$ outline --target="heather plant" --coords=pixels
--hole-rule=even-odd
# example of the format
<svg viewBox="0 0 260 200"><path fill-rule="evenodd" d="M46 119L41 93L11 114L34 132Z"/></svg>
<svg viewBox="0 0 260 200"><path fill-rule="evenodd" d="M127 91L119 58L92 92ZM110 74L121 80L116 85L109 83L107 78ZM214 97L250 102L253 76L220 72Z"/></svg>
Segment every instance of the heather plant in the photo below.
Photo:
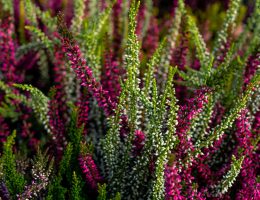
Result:
<svg viewBox="0 0 260 200"><path fill-rule="evenodd" d="M259 165L260 111L260 6L259 0L245 2L240 0L220 1L208 1L203 6L197 1L174 0L167 3L156 0L103 0L45 1L21 0L7 1L1 0L0 5L0 194L0 199L96 199L100 200L145 199L159 200L164 199L260 199Z"/></svg>

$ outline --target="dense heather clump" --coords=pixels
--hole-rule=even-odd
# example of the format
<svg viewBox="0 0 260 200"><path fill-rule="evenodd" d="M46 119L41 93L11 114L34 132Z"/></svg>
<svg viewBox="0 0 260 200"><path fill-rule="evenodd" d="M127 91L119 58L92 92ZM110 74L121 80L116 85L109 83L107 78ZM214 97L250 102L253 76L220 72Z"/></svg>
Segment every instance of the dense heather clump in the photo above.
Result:
<svg viewBox="0 0 260 200"><path fill-rule="evenodd" d="M255 200L260 199L260 156L259 152L260 120L260 0L251 1L233 0L226 1L212 0L205 2L194 0L175 0L171 1L153 0L80 0L66 1L0 0L0 199L6 200L17 199L64 199L133 200L137 199L170 200L209 200L222 199Z"/></svg>

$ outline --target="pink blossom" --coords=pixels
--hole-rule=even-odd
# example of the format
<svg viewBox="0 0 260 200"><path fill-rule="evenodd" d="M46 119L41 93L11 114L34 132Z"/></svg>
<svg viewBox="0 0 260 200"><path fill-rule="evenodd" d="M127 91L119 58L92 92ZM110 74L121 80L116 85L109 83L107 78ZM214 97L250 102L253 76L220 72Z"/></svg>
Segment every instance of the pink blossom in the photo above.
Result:
<svg viewBox="0 0 260 200"><path fill-rule="evenodd" d="M92 157L92 155L88 154L85 156L79 156L78 160L79 160L80 167L85 177L86 182L91 189L97 190L97 184L103 181L102 180L102 179L99 172L97 167Z"/></svg>

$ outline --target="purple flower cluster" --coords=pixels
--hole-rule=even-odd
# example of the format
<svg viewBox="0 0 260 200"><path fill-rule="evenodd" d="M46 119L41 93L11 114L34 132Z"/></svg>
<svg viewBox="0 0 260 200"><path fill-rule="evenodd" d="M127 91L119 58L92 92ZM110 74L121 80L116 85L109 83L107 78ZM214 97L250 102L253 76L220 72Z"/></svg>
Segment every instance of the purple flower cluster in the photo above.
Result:
<svg viewBox="0 0 260 200"><path fill-rule="evenodd" d="M186 104L180 107L179 111L178 112L178 124L176 128L176 133L178 136L179 141L180 141L177 149L177 157L178 159L183 158L184 154L185 156L188 150L193 150L193 146L192 142L187 133L188 133L192 120L197 114L201 112L204 105L208 102L208 98L207 95L209 94L210 90L206 88L205 89L199 90L195 92L194 98L192 98L188 99Z"/></svg>
<svg viewBox="0 0 260 200"><path fill-rule="evenodd" d="M114 104L117 104L118 98L119 95L121 91L121 87L119 82L120 76L122 73L120 69L119 70L119 66L118 62L112 60L112 55L110 54L109 56L109 53L106 57L104 67L104 72L101 77L101 84L104 90L108 92L108 96Z"/></svg>
<svg viewBox="0 0 260 200"><path fill-rule="evenodd" d="M145 135L142 131L138 130L136 130L135 133L133 143L132 141L133 147L133 155L136 156L140 155L143 148L144 147L145 139L146 136Z"/></svg>
<svg viewBox="0 0 260 200"><path fill-rule="evenodd" d="M254 56L250 56L248 60L244 75L244 84L247 85L250 81L253 76L256 72L256 71L259 67L260 63L260 53L259 53Z"/></svg>
<svg viewBox="0 0 260 200"><path fill-rule="evenodd" d="M166 200L172 200L170 199L177 200L184 200L185 198L186 197L182 196L181 191L182 187L181 182L182 180L180 175L179 174L178 168L176 167L176 163L172 163L174 164L168 165L166 166L165 171L165 178L166 196Z"/></svg>
<svg viewBox="0 0 260 200"><path fill-rule="evenodd" d="M239 178L240 180L240 187L235 198L240 200L245 199L258 199L260 196L260 186L256 179L259 168L260 170L260 165L258 161L259 159L259 155L255 152L253 151L254 149L252 142L255 139L256 135L253 135L250 130L250 125L249 120L247 116L248 112L247 110L243 110L240 117L236 120L236 139L238 144L237 146L236 153L237 155L241 154L245 156L246 156L244 160ZM259 148L259 145L258 147L255 148Z"/></svg>
<svg viewBox="0 0 260 200"><path fill-rule="evenodd" d="M14 26L13 22L11 18L8 18L2 21L0 28L0 52L1 50L0 59L0 67L5 77L7 82L11 83L16 82L20 82L22 76L18 76L16 70L16 66L17 62L15 57L16 47L16 43L13 38L14 30Z"/></svg>
<svg viewBox="0 0 260 200"><path fill-rule="evenodd" d="M86 65L86 60L83 59L78 45L76 44L68 38L63 38L62 41L63 47L65 50L71 65L76 74L78 79L81 80L81 85L88 88L89 90L97 100L99 106L103 108L107 116L109 116L114 112L115 104L111 99L108 93L108 91L104 90L102 86L99 82L97 82L93 76L92 71L89 66Z"/></svg>
<svg viewBox="0 0 260 200"><path fill-rule="evenodd" d="M84 174L84 179L85 177L86 182L91 189L95 191L97 190L97 184L102 182L102 178L96 165L92 157L92 155L88 154L84 156L80 155L78 159L79 163L79 164L83 174Z"/></svg>
<svg viewBox="0 0 260 200"><path fill-rule="evenodd" d="M178 114L178 124L176 128L176 133L179 140L179 144L174 152L175 160L182 160L187 163L187 158L188 153L194 151L194 146L191 139L188 135L189 128L191 124L192 120L197 114L201 112L203 107L208 101L208 97L210 90L206 88L205 89L199 90L195 92L195 97L188 99L186 104L180 107ZM165 185L166 189L167 199L185 199L184 196L192 196L194 197L200 194L193 190L192 183L194 179L192 172L192 167L186 167L184 162L182 166L175 162L171 165L166 167L165 173L166 181ZM181 181L185 181L185 186L186 190L184 194L183 192L181 183ZM192 163L194 161L190 158Z"/></svg>

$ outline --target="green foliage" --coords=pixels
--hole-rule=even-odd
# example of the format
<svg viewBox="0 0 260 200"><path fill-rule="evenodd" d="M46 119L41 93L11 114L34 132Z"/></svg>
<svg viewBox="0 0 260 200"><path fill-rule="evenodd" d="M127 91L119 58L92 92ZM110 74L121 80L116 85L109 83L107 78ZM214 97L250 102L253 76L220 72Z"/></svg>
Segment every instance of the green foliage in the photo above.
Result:
<svg viewBox="0 0 260 200"><path fill-rule="evenodd" d="M8 12L12 15L14 11L13 8L14 10L13 1L14 0L1 0L1 5L3 6L3 10Z"/></svg>
<svg viewBox="0 0 260 200"><path fill-rule="evenodd" d="M167 156L168 158L168 153L172 150L176 141L176 137L174 135L176 130L177 120L177 111L178 107L176 106L177 101L175 97L175 91L173 87L172 81L177 68L170 68L167 82L165 88L165 92L161 99L158 111L156 108L154 115L154 121L150 122L156 127L162 129L162 125L165 120L167 113L169 117L167 123L168 129L164 136L160 130L156 130L159 132L155 133L148 131L152 134L151 137L156 137L151 139L154 140L152 148L154 150L155 148L155 155L158 155L155 165L156 169L155 174L155 179L153 183L151 198L155 200L158 199L164 199L165 194L164 193L164 168L168 161ZM169 106L169 114L166 110L167 110L165 106L166 104L166 99ZM159 121L159 124L156 123L156 120Z"/></svg>
<svg viewBox="0 0 260 200"><path fill-rule="evenodd" d="M218 33L215 44L214 45L213 52L214 56L219 50L222 44L223 45L225 43L228 35L228 28L233 25L233 24L235 20L236 19L240 4L241 0L231 0L229 8L226 14L226 16L223 24L222 27Z"/></svg>
<svg viewBox="0 0 260 200"><path fill-rule="evenodd" d="M34 112L38 118L40 123L42 123L47 132L50 133L51 131L49 126L49 122L47 114L48 114L48 104L49 100L41 91L34 87L30 85L22 84L14 84L14 86L23 90L30 92L32 97L31 106L34 111Z"/></svg>
<svg viewBox="0 0 260 200"><path fill-rule="evenodd" d="M74 172L76 171L73 171L72 180L72 186L70 194L71 192L71 199L75 200L79 200L82 199L80 195L81 193L81 186L79 178L78 178L76 173Z"/></svg>
<svg viewBox="0 0 260 200"><path fill-rule="evenodd" d="M47 26L49 31L55 31L57 29L56 26L56 20L57 22L56 16L52 17L49 11L43 11L39 9L41 8L35 7L36 14L39 19Z"/></svg>
<svg viewBox="0 0 260 200"><path fill-rule="evenodd" d="M48 199L65 199L68 192L72 199L82 199L81 195L83 186L81 177L79 174L79 168L77 159L80 152L80 149L83 130L83 126L79 128L77 127L78 111L76 107L70 104L72 110L70 123L68 127L68 143L65 149L64 154L59 164L58 175L54 178L49 187L48 191ZM69 191L61 184L65 181L71 187L71 191Z"/></svg>
<svg viewBox="0 0 260 200"><path fill-rule="evenodd" d="M112 199L110 200L121 200L122 199L120 193L117 192L115 197Z"/></svg>
<svg viewBox="0 0 260 200"><path fill-rule="evenodd" d="M66 199L66 196L65 195L67 191L67 189L62 186L61 183L61 178L62 180L61 176L57 176L55 177L54 177L50 184L48 188L48 193L46 199L49 200L57 199L64 200Z"/></svg>
<svg viewBox="0 0 260 200"><path fill-rule="evenodd" d="M126 51L124 56L125 62L125 66L127 70L127 79L122 85L122 91L119 98L119 102L114 116L111 116L108 120L109 125L109 129L104 140L102 141L103 145L104 158L106 166L109 171L108 177L111 182L109 189L113 191L112 195L119 191L123 193L126 188L120 188L124 185L119 182L126 182L127 175L125 170L127 170L130 157L129 156L131 149L131 144L134 134L134 132L137 128L137 106L139 86L138 87L139 81L137 78L139 73L139 67L140 63L139 58L139 51L140 45L138 41L135 33L136 23L136 17L139 5L140 4L133 1L129 13L129 28ZM129 110L127 114L129 121L130 133L126 139L126 143L124 146L120 145L120 139L119 132L120 128L121 114L124 109L125 104L129 105ZM123 156L122 161L121 159L120 163L118 159L121 154ZM124 147L121 150L120 147Z"/></svg>
<svg viewBox="0 0 260 200"><path fill-rule="evenodd" d="M154 72L154 67L159 65L161 53L162 53L164 48L165 48L166 43L166 39L163 39L159 46L154 53L152 57L149 61L147 65L148 69L146 73L145 72L145 76L144 80L145 84L144 94L147 96L149 91L151 91L152 79Z"/></svg>
<svg viewBox="0 0 260 200"><path fill-rule="evenodd" d="M119 102L116 110L115 111L115 115L108 118L108 122L109 128L105 137L101 142L102 143L103 157L106 167L106 168L109 172L107 176L109 181L110 181L110 186L116 193L116 188L113 188L117 186L118 186L120 178L117 174L118 173L117 168L119 160L117 159L122 151L121 148L119 132L120 126L120 115L122 110L124 109L123 104L124 99L126 98L125 93L125 88L122 88L122 91L119 98Z"/></svg>
<svg viewBox="0 0 260 200"><path fill-rule="evenodd" d="M12 87L9 86L0 80L0 89L5 92L5 99L7 102L8 104L9 102L10 97L12 99L14 99L22 103L25 103L26 105L30 102L29 101L24 95L15 93L12 88Z"/></svg>
<svg viewBox="0 0 260 200"><path fill-rule="evenodd" d="M25 10L27 19L29 20L31 25L33 26L37 26L38 25L38 21L37 18L41 20L44 24L45 25L47 26L50 31L54 31L56 24L56 18L51 16L50 12L48 11L43 11L30 0L25 0L24 3Z"/></svg>
<svg viewBox="0 0 260 200"><path fill-rule="evenodd" d="M164 49L163 47L163 51L161 55L160 63L159 68L159 72L158 72L160 76L163 76L163 74L167 74L170 62L172 58L173 52L173 50L176 44L178 34L179 34L181 22L182 22L182 17L186 14L184 2L183 0L178 0L178 6L175 10L175 16L173 20L172 25L167 35L166 40L166 45Z"/></svg>
<svg viewBox="0 0 260 200"><path fill-rule="evenodd" d="M46 34L39 29L33 26L26 26L25 28L30 31L30 32L34 34L34 37L38 39L47 49L49 49L53 48L53 43L46 35Z"/></svg>
<svg viewBox="0 0 260 200"><path fill-rule="evenodd" d="M100 1L96 0L92 0L92 2L91 0L89 4L90 12L90 16L93 17L97 16L99 12L99 8L98 3Z"/></svg>
<svg viewBox="0 0 260 200"><path fill-rule="evenodd" d="M72 157L72 154L73 148L71 143L68 143L65 150L64 154L60 163L59 172L60 175L63 176L61 175L66 175L67 177L71 177L71 172L72 174L71 168L72 166L70 165Z"/></svg>
<svg viewBox="0 0 260 200"><path fill-rule="evenodd" d="M72 111L71 114L71 120L68 129L68 138L71 143L73 147L73 153L75 156L79 154L80 150L80 145L82 138L83 131L84 127L84 125L82 125L79 129L77 125L78 121L78 109L74 106L71 104L70 106Z"/></svg>
<svg viewBox="0 0 260 200"><path fill-rule="evenodd" d="M229 75L234 69L231 64L231 62L235 52L234 51L234 45L232 45L230 49L228 51L226 56L224 60L218 68L213 70L207 82L207 86L208 85L217 89L222 89L225 84L227 84L228 80L226 79L227 75Z"/></svg>
<svg viewBox="0 0 260 200"><path fill-rule="evenodd" d="M16 107L10 104L9 104L2 102L2 104L0 106L0 116L4 117L5 118L10 118L14 121L18 121L17 120L20 115L21 114L16 112Z"/></svg>
<svg viewBox="0 0 260 200"><path fill-rule="evenodd" d="M0 81L0 88L3 92L4 90L5 96L4 101L1 102L0 107L0 116L7 118L11 118L13 120L11 121L16 121L20 115L20 113L16 111L16 105L13 104L12 100L15 100L19 102L24 103L27 105L28 105L30 100L28 99L23 95L15 93L12 88L4 83L5 82Z"/></svg>
<svg viewBox="0 0 260 200"><path fill-rule="evenodd" d="M18 49L16 53L16 57L19 58L20 58L25 55L31 51L37 51L44 48L46 46L40 41L35 41L25 44L21 45Z"/></svg>
<svg viewBox="0 0 260 200"><path fill-rule="evenodd" d="M200 141L206 137L207 131L207 130L209 127L210 120L213 113L213 109L215 102L212 95L209 95L208 98L208 102L204 107L197 117L193 119L190 129L189 133L188 134L192 137L195 142Z"/></svg>
<svg viewBox="0 0 260 200"><path fill-rule="evenodd" d="M47 177L48 178L53 170L54 160L49 158L48 153L48 151L42 152L38 149L37 153L32 163L33 164L32 175L36 177L33 178L38 179L40 178L39 175L40 174Z"/></svg>
<svg viewBox="0 0 260 200"><path fill-rule="evenodd" d="M232 186L235 181L237 177L240 172L244 158L244 156L238 159L235 158L235 156L232 156L232 159L231 168L223 178L218 185L213 186L213 195L216 196L220 196L226 193L231 186Z"/></svg>
<svg viewBox="0 0 260 200"><path fill-rule="evenodd" d="M68 142L69 142L67 146L63 157L60 166L60 172L64 174L65 172L68 181L70 185L73 185L73 174L70 173L73 169L75 172L80 185L79 187L83 187L82 186L81 180L79 176L78 157L79 156L81 152L82 146L86 147L86 145L81 143L82 139L83 139L82 134L83 136L84 124L80 127L78 127L78 110L75 106L71 105L70 104L71 112L71 120L68 127Z"/></svg>
<svg viewBox="0 0 260 200"><path fill-rule="evenodd" d="M33 26L37 26L38 22L37 24L37 19L36 15L35 6L32 2L31 0L25 0L24 3L26 15L27 18Z"/></svg>
<svg viewBox="0 0 260 200"><path fill-rule="evenodd" d="M260 79L260 75L258 72L252 79L246 90L242 96L234 100L233 105L233 106L228 113L221 122L222 123L218 125L212 130L211 130L208 136L205 140L202 141L197 143L197 145L199 148L208 147L212 145L214 141L218 140L222 135L223 135L224 131L231 127L233 123L239 116L240 111L245 108L246 105L248 101L251 97L253 88L257 86L259 83Z"/></svg>
<svg viewBox="0 0 260 200"><path fill-rule="evenodd" d="M102 57L102 44L101 42L104 36L104 31L103 31L107 24L108 19L113 7L115 0L113 0L105 10L101 12L96 16L93 16L89 21L85 21L81 33L78 37L79 41L83 41L82 42L87 45L82 46L82 49L85 55L88 64L92 69L96 79L99 79Z"/></svg>
<svg viewBox="0 0 260 200"><path fill-rule="evenodd" d="M7 137L7 141L4 143L3 148L3 154L1 157L0 162L2 163L3 173L3 178L11 195L14 197L18 194L22 192L25 184L26 183L24 178L22 174L18 173L16 169L16 159L15 154L14 154L12 149L14 144L15 144L16 131L12 131L14 132L9 136Z"/></svg>
<svg viewBox="0 0 260 200"><path fill-rule="evenodd" d="M209 72L211 67L212 67L211 56L206 47L206 45L195 23L194 19L190 16L188 14L187 19L187 30L191 35L191 41L194 45L196 49L197 56L201 64L202 70L206 72Z"/></svg>
<svg viewBox="0 0 260 200"><path fill-rule="evenodd" d="M103 185L98 185L98 195L97 200L107 200L107 195L106 186L107 188L106 184L101 184Z"/></svg>
<svg viewBox="0 0 260 200"><path fill-rule="evenodd" d="M75 0L74 3L74 17L72 21L72 26L71 28L74 33L76 33L80 31L81 29L82 24L84 15L85 5L85 0Z"/></svg>

